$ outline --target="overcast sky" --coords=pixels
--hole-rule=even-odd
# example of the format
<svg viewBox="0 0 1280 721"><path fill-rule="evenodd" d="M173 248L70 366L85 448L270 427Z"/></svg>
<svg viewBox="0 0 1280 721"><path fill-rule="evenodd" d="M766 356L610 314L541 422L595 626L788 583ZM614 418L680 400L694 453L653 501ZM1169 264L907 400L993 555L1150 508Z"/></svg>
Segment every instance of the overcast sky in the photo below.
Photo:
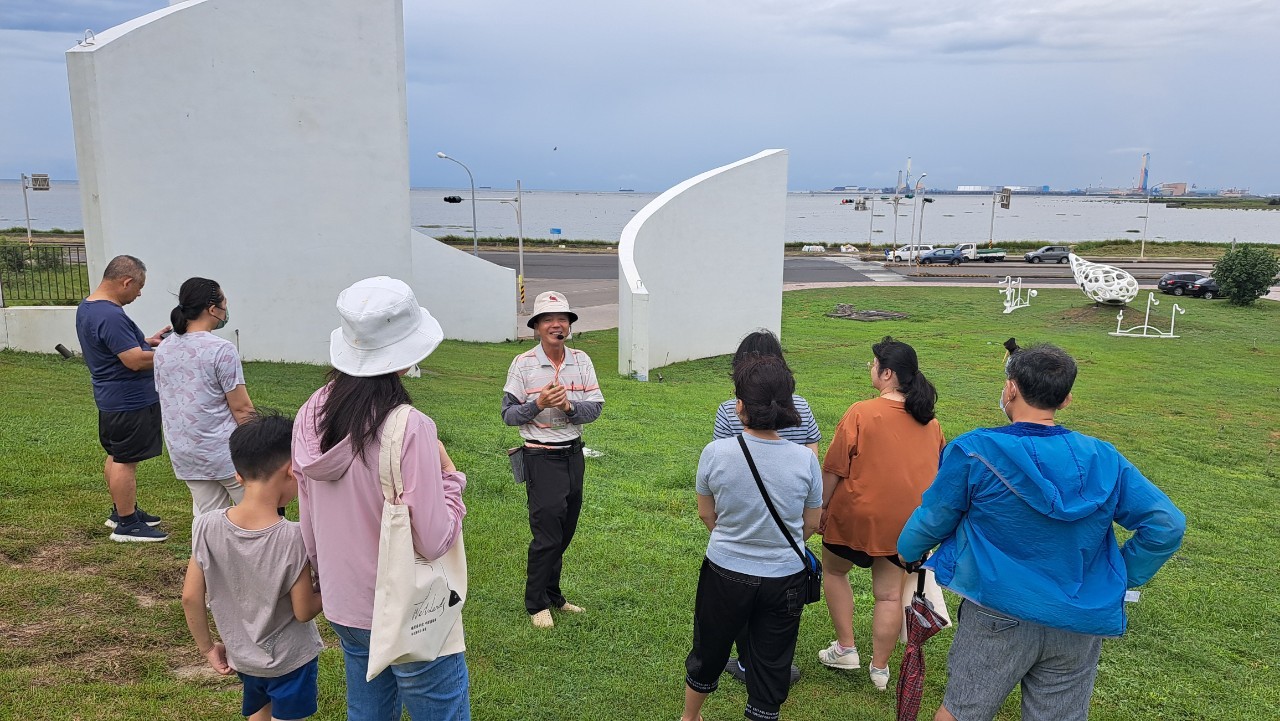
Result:
<svg viewBox="0 0 1280 721"><path fill-rule="evenodd" d="M1142 152L1151 152L1152 182L1192 182L1203 188L1242 186L1259 193L1280 193L1280 97L1273 88L1280 61L1280 4L1263 0L1001 0L856 0L648 0L628 4L595 0L456 0L448 3L404 0L412 185L465 186L462 169L434 156L441 149L469 164L479 185L557 189L660 191L697 173L776 146L790 150L790 188L800 190L845 185L892 185L908 155L931 188L961 185L1131 186L1136 180ZM3 0L0 7L0 178L36 171L73 179L75 167L64 54L87 28L99 31L167 5L166 0Z"/></svg>

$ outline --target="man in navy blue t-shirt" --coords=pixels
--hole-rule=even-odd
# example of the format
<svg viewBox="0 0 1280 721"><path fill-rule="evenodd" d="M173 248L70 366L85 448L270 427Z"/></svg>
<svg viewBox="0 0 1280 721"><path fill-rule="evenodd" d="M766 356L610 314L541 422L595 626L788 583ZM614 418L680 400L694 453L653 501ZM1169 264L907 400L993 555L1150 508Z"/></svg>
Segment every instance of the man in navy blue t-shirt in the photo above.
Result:
<svg viewBox="0 0 1280 721"><path fill-rule="evenodd" d="M106 525L113 529L110 539L119 542L155 542L167 540L167 535L156 528L161 519L142 510L136 503L136 467L138 462L161 455L162 446L160 405L153 378L153 348L159 344L168 327L149 338L144 337L138 326L125 314L123 307L139 297L145 284L146 266L136 257L121 255L110 260L98 288L77 307L76 329L86 364L90 371L95 402L99 412L99 441L107 453L104 474L114 506Z"/></svg>

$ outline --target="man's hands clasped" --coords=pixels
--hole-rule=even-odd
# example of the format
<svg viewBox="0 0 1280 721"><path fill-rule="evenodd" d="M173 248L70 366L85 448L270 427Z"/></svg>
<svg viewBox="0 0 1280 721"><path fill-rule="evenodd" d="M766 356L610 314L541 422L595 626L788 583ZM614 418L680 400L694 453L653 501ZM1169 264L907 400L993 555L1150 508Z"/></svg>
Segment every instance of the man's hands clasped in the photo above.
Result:
<svg viewBox="0 0 1280 721"><path fill-rule="evenodd" d="M543 388L540 392L536 402L537 406L541 411L550 408L557 408L566 413L570 413L572 408L567 395L567 389L553 381Z"/></svg>

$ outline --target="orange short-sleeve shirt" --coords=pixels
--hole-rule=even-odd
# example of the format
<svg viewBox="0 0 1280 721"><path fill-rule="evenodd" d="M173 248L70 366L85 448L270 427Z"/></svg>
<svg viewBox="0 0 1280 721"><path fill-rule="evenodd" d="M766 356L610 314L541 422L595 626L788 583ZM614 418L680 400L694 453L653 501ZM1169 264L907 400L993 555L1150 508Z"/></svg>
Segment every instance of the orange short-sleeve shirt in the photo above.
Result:
<svg viewBox="0 0 1280 721"><path fill-rule="evenodd" d="M937 418L921 425L906 411L903 402L880 398L854 403L839 422L823 462L823 470L842 478L829 503L823 539L826 543L850 547L874 557L896 555L897 540L909 516L919 504L923 493L931 484L937 472L940 455L945 443Z"/></svg>

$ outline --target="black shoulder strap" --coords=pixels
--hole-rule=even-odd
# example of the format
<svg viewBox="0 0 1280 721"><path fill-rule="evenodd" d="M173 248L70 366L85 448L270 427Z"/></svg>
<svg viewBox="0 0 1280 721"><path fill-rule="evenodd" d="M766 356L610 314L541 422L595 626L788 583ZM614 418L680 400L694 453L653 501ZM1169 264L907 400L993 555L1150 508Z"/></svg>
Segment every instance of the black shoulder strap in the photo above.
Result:
<svg viewBox="0 0 1280 721"><path fill-rule="evenodd" d="M758 488L773 519L793 549L799 557L806 570L810 570L810 565L806 556L785 526L769 496L743 436L739 433L738 441L744 453L747 462Z"/></svg>

